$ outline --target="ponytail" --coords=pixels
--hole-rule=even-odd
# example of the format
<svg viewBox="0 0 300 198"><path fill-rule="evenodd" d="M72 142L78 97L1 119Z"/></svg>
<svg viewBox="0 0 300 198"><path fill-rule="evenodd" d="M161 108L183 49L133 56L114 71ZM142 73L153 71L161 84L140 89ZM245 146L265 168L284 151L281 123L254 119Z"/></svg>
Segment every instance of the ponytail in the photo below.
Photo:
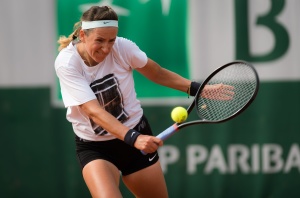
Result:
<svg viewBox="0 0 300 198"><path fill-rule="evenodd" d="M60 51L68 46L70 43L71 42L75 40L79 37L79 32L81 29L81 22L78 22L74 24L74 29L75 29L73 33L71 33L68 37L64 36L60 36L59 40L57 42L61 45L58 47L58 51Z"/></svg>

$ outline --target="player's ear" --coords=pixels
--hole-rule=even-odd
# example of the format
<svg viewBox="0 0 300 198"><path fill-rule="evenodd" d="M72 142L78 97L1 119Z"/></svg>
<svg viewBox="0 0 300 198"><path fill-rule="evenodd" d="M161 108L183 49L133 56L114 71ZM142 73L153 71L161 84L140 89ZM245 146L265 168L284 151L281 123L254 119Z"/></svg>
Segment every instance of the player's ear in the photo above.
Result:
<svg viewBox="0 0 300 198"><path fill-rule="evenodd" d="M81 29L79 33L79 37L81 42L85 43L85 35L84 30Z"/></svg>

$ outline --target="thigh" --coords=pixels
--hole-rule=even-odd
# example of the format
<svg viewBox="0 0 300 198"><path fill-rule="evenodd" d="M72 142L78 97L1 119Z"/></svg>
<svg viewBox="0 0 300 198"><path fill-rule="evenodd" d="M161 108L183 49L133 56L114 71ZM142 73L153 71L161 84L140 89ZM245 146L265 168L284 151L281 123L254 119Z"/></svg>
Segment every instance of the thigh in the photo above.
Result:
<svg viewBox="0 0 300 198"><path fill-rule="evenodd" d="M117 198L122 197L120 192L119 187L120 174L118 169L111 163L105 160L98 159L90 162L83 168L82 172L85 182L88 187L92 197L108 197Z"/></svg>
<svg viewBox="0 0 300 198"><path fill-rule="evenodd" d="M168 194L166 185L164 177L159 161L154 164L153 165L131 174L122 177L124 183L136 197L143 198L154 198L152 197L167 198Z"/></svg>

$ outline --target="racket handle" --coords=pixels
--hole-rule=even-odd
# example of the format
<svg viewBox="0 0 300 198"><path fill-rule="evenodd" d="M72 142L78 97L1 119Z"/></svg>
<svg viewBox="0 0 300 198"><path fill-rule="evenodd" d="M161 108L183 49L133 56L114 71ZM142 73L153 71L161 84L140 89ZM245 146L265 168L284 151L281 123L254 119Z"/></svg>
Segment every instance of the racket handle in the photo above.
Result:
<svg viewBox="0 0 300 198"><path fill-rule="evenodd" d="M176 123L174 124L162 132L156 136L158 138L164 141L165 140L172 136L178 129L178 127Z"/></svg>
<svg viewBox="0 0 300 198"><path fill-rule="evenodd" d="M164 141L165 140L172 136L177 130L179 130L177 125L176 123L174 124L162 132L156 136L158 138ZM147 154L147 153L143 151L140 152L145 155Z"/></svg>

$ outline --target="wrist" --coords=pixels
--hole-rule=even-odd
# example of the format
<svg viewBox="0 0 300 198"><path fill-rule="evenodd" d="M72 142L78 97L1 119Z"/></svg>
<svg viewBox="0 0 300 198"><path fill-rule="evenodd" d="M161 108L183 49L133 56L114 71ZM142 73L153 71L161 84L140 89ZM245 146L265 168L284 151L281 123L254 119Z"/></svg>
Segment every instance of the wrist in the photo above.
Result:
<svg viewBox="0 0 300 198"><path fill-rule="evenodd" d="M133 147L134 147L134 143L136 142L138 136L141 135L139 132L133 129L129 129L127 133L125 134L124 141L125 143Z"/></svg>
<svg viewBox="0 0 300 198"><path fill-rule="evenodd" d="M197 92L201 85L200 83L192 81L188 90L189 90L189 93L187 93L191 96L195 96L197 93Z"/></svg>

